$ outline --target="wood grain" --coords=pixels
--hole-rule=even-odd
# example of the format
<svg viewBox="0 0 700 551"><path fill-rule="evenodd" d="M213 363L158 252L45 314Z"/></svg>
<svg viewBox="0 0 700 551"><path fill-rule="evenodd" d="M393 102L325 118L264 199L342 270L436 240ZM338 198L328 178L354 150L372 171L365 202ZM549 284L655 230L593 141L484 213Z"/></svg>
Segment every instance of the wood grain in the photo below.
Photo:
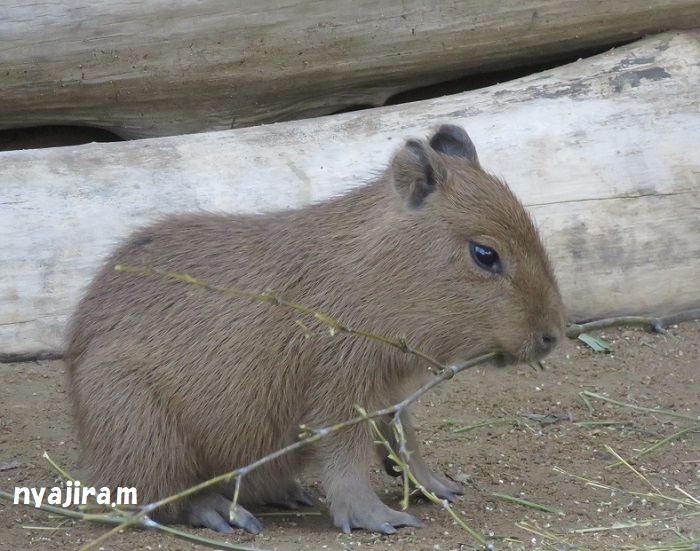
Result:
<svg viewBox="0 0 700 551"><path fill-rule="evenodd" d="M700 0L464 0L460 1L416 0L357 0L349 3L332 0L280 0L181 2L101 0L62 2L4 0L0 20L0 128L56 124L87 125L106 129L126 138L172 135L226 129L327 114L358 105L382 106L388 97L405 90L483 72L496 71L549 60L639 38L649 33L700 26Z"/></svg>

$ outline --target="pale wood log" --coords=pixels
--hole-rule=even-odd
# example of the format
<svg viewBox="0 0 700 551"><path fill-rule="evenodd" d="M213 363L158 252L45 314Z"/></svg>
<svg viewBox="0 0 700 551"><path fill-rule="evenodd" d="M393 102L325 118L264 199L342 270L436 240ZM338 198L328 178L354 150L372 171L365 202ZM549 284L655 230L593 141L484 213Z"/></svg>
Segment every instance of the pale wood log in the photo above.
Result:
<svg viewBox="0 0 700 551"><path fill-rule="evenodd" d="M555 263L566 303L573 319L637 313L660 314L700 305L700 183L700 32L661 35L589 60L479 91L417 103L317 119L208 134L0 154L0 353L53 349L60 345L63 326L81 291L115 241L164 212L197 209L255 212L297 206L326 198L372 178L406 137L424 137L437 123L448 121L465 126L475 141L484 166L504 177L535 215Z"/></svg>
<svg viewBox="0 0 700 551"><path fill-rule="evenodd" d="M331 113L356 105L383 105L388 97L404 90L482 72L498 70L579 53L595 47L633 40L647 33L700 26L700 0L464 0L460 1L390 0L292 0L282 3L278 0L182 2L100 0L61 2L5 0L0 11L0 128L53 124L77 124L105 128L125 137L162 136L225 129Z"/></svg>

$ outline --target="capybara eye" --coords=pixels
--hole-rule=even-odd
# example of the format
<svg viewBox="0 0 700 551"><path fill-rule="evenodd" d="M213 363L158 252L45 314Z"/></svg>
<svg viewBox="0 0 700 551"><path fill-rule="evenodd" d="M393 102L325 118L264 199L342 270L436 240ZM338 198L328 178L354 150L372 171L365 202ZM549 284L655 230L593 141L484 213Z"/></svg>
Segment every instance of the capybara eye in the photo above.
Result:
<svg viewBox="0 0 700 551"><path fill-rule="evenodd" d="M471 241L469 245L471 255L476 264L481 268L494 273L499 274L503 274L503 268L498 253L492 248Z"/></svg>

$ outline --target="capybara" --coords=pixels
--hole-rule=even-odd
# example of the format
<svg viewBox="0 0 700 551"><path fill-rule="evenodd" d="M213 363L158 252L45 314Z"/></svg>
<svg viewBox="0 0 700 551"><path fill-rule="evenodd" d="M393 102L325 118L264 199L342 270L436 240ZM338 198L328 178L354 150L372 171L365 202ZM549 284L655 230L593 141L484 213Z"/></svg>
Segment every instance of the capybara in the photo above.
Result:
<svg viewBox="0 0 700 551"><path fill-rule="evenodd" d="M426 141L408 140L395 154L388 168L374 182L327 201L293 210L256 215L199 212L167 216L136 233L117 248L89 286L70 323L66 356L69 387L84 465L91 485L137 487L140 504L151 502L258 459L299 439L300 425L321 428L356 416L356 404L372 411L399 401L429 375L425 362L394 348L347 334L308 337L298 324L299 313L248 299L225 296L174 280L115 271L115 265L148 266L190 275L216 285L260 291L271 290L284 299L300 303L355 327L389 336L406 335L412 345L446 364L495 351L501 364L531 361L548 354L563 335L564 309L549 260L530 217L506 184L481 169L474 145L462 127L443 125ZM233 489L229 483L153 511L155 521L184 522L228 533L235 526L256 534L263 526L244 506L263 504L293 507L314 502L297 480L304 466L316 466L335 525L345 532L358 528L389 534L399 526L421 526L419 519L384 505L369 484L374 435L364 423L331 434L317 443L263 465L243 478L236 517L228 519ZM462 486L431 471L421 456L408 413L402 416L409 456L408 465L420 484L444 499L452 499ZM309 330L320 331L324 326L303 321Z"/></svg>

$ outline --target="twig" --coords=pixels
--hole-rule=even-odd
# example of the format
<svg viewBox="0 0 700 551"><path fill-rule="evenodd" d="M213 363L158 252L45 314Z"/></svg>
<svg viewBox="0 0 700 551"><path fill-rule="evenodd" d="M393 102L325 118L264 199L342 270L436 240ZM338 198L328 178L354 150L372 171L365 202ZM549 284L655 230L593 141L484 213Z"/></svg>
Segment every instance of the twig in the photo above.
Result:
<svg viewBox="0 0 700 551"><path fill-rule="evenodd" d="M409 345L404 337L393 339L377 334L348 326L337 319L303 305L285 300L270 290L261 293L225 286L216 286L202 280L183 274L168 271L157 268L116 265L115 270L121 272L165 278L188 283L209 291L225 295L236 296L287 308L310 316L329 326L331 337L337 332L355 335L393 347L405 353L413 355L423 360L437 373L441 372L445 367L432 357Z"/></svg>
<svg viewBox="0 0 700 551"><path fill-rule="evenodd" d="M651 446L632 456L632 460L637 460L643 456L655 450L671 441L679 438L690 432L700 431L700 424L687 427L677 432L662 439ZM625 464L621 461L611 464L604 467L607 469L613 468Z"/></svg>
<svg viewBox="0 0 700 551"><path fill-rule="evenodd" d="M593 413L590 403L585 397L590 397L611 403L623 407L640 411L651 413L661 414L673 417L700 422L700 417L678 413L673 411L660 409L661 408L650 408L627 403L612 399L601 394L589 391L583 391L579 393L579 395L589 407L589 409Z"/></svg>
<svg viewBox="0 0 700 551"><path fill-rule="evenodd" d="M557 549L569 548L573 549L575 547L560 536L549 530L541 528L534 523L534 521L522 521L516 524L517 526L527 531L540 537L543 543L552 543L558 545ZM576 547L576 549L582 549L577 547Z"/></svg>
<svg viewBox="0 0 700 551"><path fill-rule="evenodd" d="M564 514L562 510L549 506L537 503L517 497L506 494L500 493L492 493L493 496L504 500L509 501L525 506L551 513L555 514L560 515Z"/></svg>
<svg viewBox="0 0 700 551"><path fill-rule="evenodd" d="M566 337L573 339L578 338L579 335L590 331L620 326L642 327L653 332L660 333L666 333L665 327L688 321L691 321L700 319L700 309L691 309L663 317L626 316L609 318L597 320L581 324L569 324L566 329Z"/></svg>
<svg viewBox="0 0 700 551"><path fill-rule="evenodd" d="M645 478L625 461L624 464L630 467L630 469L653 488L655 492L647 492L627 490L600 482L578 475L569 472L559 467L553 467L554 471L564 475L569 478L581 481L592 487L636 497L641 497L650 500L664 500L684 506L693 508L697 507L695 500L684 500L665 495L661 493ZM679 515L679 517L696 516L700 514L700 510L684 515ZM610 448L609 452L617 457L621 457Z"/></svg>
<svg viewBox="0 0 700 551"><path fill-rule="evenodd" d="M39 351L23 353L0 353L0 364L9 363L17 363L56 360L64 359L63 352L60 350L42 350L44 351Z"/></svg>
<svg viewBox="0 0 700 551"><path fill-rule="evenodd" d="M56 463L53 460L45 450L42 456L45 460L47 460L49 463L63 478L72 482L75 482L75 478L68 473Z"/></svg>

